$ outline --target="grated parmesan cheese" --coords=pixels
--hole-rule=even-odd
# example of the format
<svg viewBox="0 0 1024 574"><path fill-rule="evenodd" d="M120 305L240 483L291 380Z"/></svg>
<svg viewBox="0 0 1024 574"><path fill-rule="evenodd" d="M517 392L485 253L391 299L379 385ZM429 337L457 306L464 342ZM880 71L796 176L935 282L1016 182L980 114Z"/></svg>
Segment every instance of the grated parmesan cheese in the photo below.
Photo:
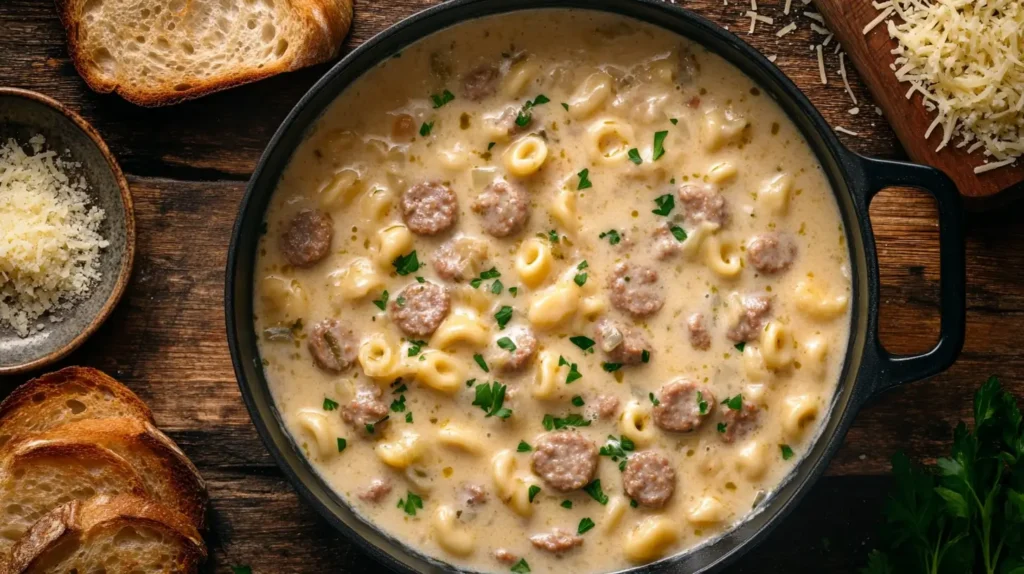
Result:
<svg viewBox="0 0 1024 574"><path fill-rule="evenodd" d="M1024 7L1019 0L889 0L875 21L881 22L892 17L886 24L890 36L900 43L893 52L897 57L893 68L898 80L909 83L908 98L916 92L922 94L924 108L937 113L925 136L926 140L937 128L942 127L942 137L937 150L942 150L957 136L974 151L983 147L986 156L995 160L975 168L975 173L983 173L1011 164L1024 153L1024 33Z"/></svg>
<svg viewBox="0 0 1024 574"><path fill-rule="evenodd" d="M852 131L841 126L834 126L834 130L838 133L841 133L853 136L859 136L859 133Z"/></svg>
<svg viewBox="0 0 1024 574"><path fill-rule="evenodd" d="M852 100L854 105L857 106L858 102L854 94L848 81L847 71L845 65L845 52L841 52L839 55L840 59L840 75L846 91Z"/></svg>
<svg viewBox="0 0 1024 574"><path fill-rule="evenodd" d="M88 294L93 283L101 278L99 254L108 244L98 231L106 215L102 209L90 205L85 178L69 179L67 172L80 166L62 159L53 151L43 151L44 138L38 135L29 140L33 154L29 154L11 138L0 148L0 248L0 327L9 327L23 337L43 327L35 321L45 314L68 308ZM60 319L51 313L50 320L56 322Z"/></svg>
<svg viewBox="0 0 1024 574"><path fill-rule="evenodd" d="M782 28L775 33L777 37L781 38L796 30L797 26L796 22L791 22L791 23Z"/></svg>
<svg viewBox="0 0 1024 574"><path fill-rule="evenodd" d="M822 84L827 85L827 79L822 51L822 47L819 43L815 48L817 56L820 78Z"/></svg>

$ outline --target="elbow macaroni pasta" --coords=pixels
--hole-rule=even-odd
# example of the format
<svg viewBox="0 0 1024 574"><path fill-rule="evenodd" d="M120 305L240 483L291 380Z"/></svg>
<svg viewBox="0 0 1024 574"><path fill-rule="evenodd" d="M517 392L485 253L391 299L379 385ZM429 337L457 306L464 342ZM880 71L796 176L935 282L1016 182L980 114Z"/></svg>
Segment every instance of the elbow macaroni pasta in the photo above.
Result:
<svg viewBox="0 0 1024 574"><path fill-rule="evenodd" d="M453 311L438 328L430 339L430 345L437 349L449 349L461 344L474 349L486 347L490 340L490 329L473 310L466 308Z"/></svg>
<svg viewBox="0 0 1024 574"><path fill-rule="evenodd" d="M767 368L778 371L790 367L793 362L793 352L794 342L789 329L776 321L770 321L762 333L760 340L760 352Z"/></svg>
<svg viewBox="0 0 1024 574"><path fill-rule="evenodd" d="M631 401L624 409L619 422L620 433L634 442L637 446L641 447L649 445L654 442L657 432L651 420L650 412L636 401Z"/></svg>
<svg viewBox="0 0 1024 574"><path fill-rule="evenodd" d="M789 438L799 438L818 416L819 410L819 402L816 397L809 395L798 395L789 397L784 401L784 412L782 417L783 430Z"/></svg>
<svg viewBox="0 0 1024 574"><path fill-rule="evenodd" d="M706 264L715 274L724 279L734 279L740 274L743 268L738 244L733 239L721 239L716 235L712 235L704 240Z"/></svg>
<svg viewBox="0 0 1024 574"><path fill-rule="evenodd" d="M614 80L607 72L597 72L587 77L571 97L569 101L569 114L576 119L583 119L593 114L600 108L613 92Z"/></svg>
<svg viewBox="0 0 1024 574"><path fill-rule="evenodd" d="M574 316L580 303L580 295L578 287L572 283L560 282L536 293L530 303L528 314L528 319L532 325L542 330L550 330L564 324Z"/></svg>
<svg viewBox="0 0 1024 574"><path fill-rule="evenodd" d="M448 552L457 556L467 556L473 553L475 549L475 538L472 531L458 524L457 512L451 507L446 504L438 508L433 517L432 526L437 544Z"/></svg>
<svg viewBox="0 0 1024 574"><path fill-rule="evenodd" d="M421 360L415 361L415 375L417 382L432 389L448 394L452 394L461 388L468 369L462 360L448 353L440 351L424 351L421 356Z"/></svg>
<svg viewBox="0 0 1024 574"><path fill-rule="evenodd" d="M313 439L313 443L315 447L316 458L320 460L325 460L332 455L337 453L335 436L330 431L327 417L322 413L313 409L301 409L297 414L297 418L300 428L304 431Z"/></svg>
<svg viewBox="0 0 1024 574"><path fill-rule="evenodd" d="M627 534L623 548L626 557L633 562L648 562L661 557L681 538L681 527L675 520L662 516L651 516L642 520Z"/></svg>
<svg viewBox="0 0 1024 574"><path fill-rule="evenodd" d="M547 158L548 152L547 145L539 136L529 135L513 142L504 155L504 163L507 171L514 176L522 178L532 175L540 170Z"/></svg>
<svg viewBox="0 0 1024 574"><path fill-rule="evenodd" d="M298 280L276 275L267 275L260 281L261 300L267 309L271 311L284 322L286 322L305 315L308 309L308 298L302 285Z"/></svg>
<svg viewBox="0 0 1024 574"><path fill-rule="evenodd" d="M793 177L787 173L782 173L776 175L766 182L758 193L758 200L773 214L779 216L783 216L787 214L789 210L789 205L792 193Z"/></svg>
<svg viewBox="0 0 1024 574"><path fill-rule="evenodd" d="M830 296L825 294L818 285L808 280L798 282L794 293L797 308L809 317L824 321L835 319L845 314L848 306L848 297L844 295Z"/></svg>
<svg viewBox="0 0 1024 574"><path fill-rule="evenodd" d="M585 137L585 145L591 159L599 164L612 165L625 160L634 140L634 135L631 127L614 119L601 119L592 123L588 128Z"/></svg>
<svg viewBox="0 0 1024 574"><path fill-rule="evenodd" d="M362 299L372 292L376 292L384 287L384 279L375 269L373 263L368 259L361 256L352 260L346 267L334 272L330 276L332 288L332 297L337 304L345 301Z"/></svg>
<svg viewBox="0 0 1024 574"><path fill-rule="evenodd" d="M359 174L355 169L346 168L335 173L319 192L319 203L322 208L328 211L334 211L348 206L361 191Z"/></svg>
<svg viewBox="0 0 1024 574"><path fill-rule="evenodd" d="M404 374L405 370L402 360L399 347L387 336L377 332L364 340L358 351L357 359L365 375L380 382L390 382Z"/></svg>
<svg viewBox="0 0 1024 574"><path fill-rule="evenodd" d="M399 438L392 441L382 442L376 446L375 451L382 462L395 469L404 470L420 459L425 450L425 443L416 431L406 430L401 433Z"/></svg>
<svg viewBox="0 0 1024 574"><path fill-rule="evenodd" d="M448 423L438 430L437 436L440 443L446 446L458 449L474 455L480 455L484 453L486 449L485 444L479 436L468 428L459 424L453 423Z"/></svg>
<svg viewBox="0 0 1024 574"><path fill-rule="evenodd" d="M377 232L377 252L376 261L379 267L383 269L389 269L393 261L404 254L410 252L413 246L413 237L407 226L400 224L396 224L388 227L384 228Z"/></svg>
<svg viewBox="0 0 1024 574"><path fill-rule="evenodd" d="M546 280L551 271L554 260L550 246L547 241L537 238L530 238L522 243L516 254L515 263L515 269L521 281L529 287L536 288Z"/></svg>

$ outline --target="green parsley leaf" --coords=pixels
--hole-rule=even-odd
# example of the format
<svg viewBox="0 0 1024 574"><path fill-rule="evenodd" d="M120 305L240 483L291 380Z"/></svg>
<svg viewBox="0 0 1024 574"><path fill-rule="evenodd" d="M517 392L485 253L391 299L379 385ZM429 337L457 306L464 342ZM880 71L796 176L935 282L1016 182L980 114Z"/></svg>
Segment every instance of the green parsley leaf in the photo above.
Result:
<svg viewBox="0 0 1024 574"><path fill-rule="evenodd" d="M541 489L538 485L530 485L528 489L528 499L530 503L532 503L537 494L540 493Z"/></svg>
<svg viewBox="0 0 1024 574"><path fill-rule="evenodd" d="M698 403L699 414L703 415L708 413L708 403L704 400L702 391L697 391L696 399L697 405Z"/></svg>
<svg viewBox="0 0 1024 574"><path fill-rule="evenodd" d="M421 137L425 137L431 134L434 124L433 120L429 123L425 122L422 124L419 133Z"/></svg>
<svg viewBox="0 0 1024 574"><path fill-rule="evenodd" d="M509 306L503 306L495 313L494 317L498 325L500 330L504 329L508 323L511 319L513 314L513 308Z"/></svg>
<svg viewBox="0 0 1024 574"><path fill-rule="evenodd" d="M490 290L492 294L498 295L502 294L503 286L502 282L498 279L493 282Z"/></svg>
<svg viewBox="0 0 1024 574"><path fill-rule="evenodd" d="M584 517L580 522L578 526L578 534L581 535L595 527L595 523L588 517Z"/></svg>
<svg viewBox="0 0 1024 574"><path fill-rule="evenodd" d="M594 340L591 339L585 336L570 336L570 341L579 348L585 352L591 350L595 344Z"/></svg>
<svg viewBox="0 0 1024 574"><path fill-rule="evenodd" d="M579 273L574 276L574 282L580 287L584 286L586 282L588 277L588 273Z"/></svg>
<svg viewBox="0 0 1024 574"><path fill-rule="evenodd" d="M585 427L591 425L591 420L585 418L581 415L577 413L570 413L563 418L555 417L547 413L544 417L542 423L546 430L560 430L569 427Z"/></svg>
<svg viewBox="0 0 1024 574"><path fill-rule="evenodd" d="M548 231L547 237L551 243L558 243L559 239L559 236L556 230L553 229Z"/></svg>
<svg viewBox="0 0 1024 574"><path fill-rule="evenodd" d="M525 109L525 108L519 112L515 120L515 124L520 127L526 127L532 120L532 114Z"/></svg>
<svg viewBox="0 0 1024 574"><path fill-rule="evenodd" d="M474 378L472 379L470 379L465 382L467 388L469 388L473 386L476 382L476 379Z"/></svg>
<svg viewBox="0 0 1024 574"><path fill-rule="evenodd" d="M717 431L720 433L725 433L727 428L727 423L723 422L719 422L717 425Z"/></svg>
<svg viewBox="0 0 1024 574"><path fill-rule="evenodd" d="M783 460L789 460L794 456L794 452L791 447L787 443L779 445L781 453Z"/></svg>
<svg viewBox="0 0 1024 574"><path fill-rule="evenodd" d="M656 161L662 157L665 153L663 145L668 133L667 131L659 131L654 134L654 140L652 154L652 161Z"/></svg>
<svg viewBox="0 0 1024 574"><path fill-rule="evenodd" d="M675 238L680 242L684 242L688 237L686 232L679 226L674 225L670 227L670 231Z"/></svg>
<svg viewBox="0 0 1024 574"><path fill-rule="evenodd" d="M347 447L347 440L344 438L339 437L338 439L337 437L337 449L339 453L343 452Z"/></svg>
<svg viewBox="0 0 1024 574"><path fill-rule="evenodd" d="M721 404L726 405L729 409L734 410L742 410L742 395L738 394L733 397L729 397L722 401Z"/></svg>
<svg viewBox="0 0 1024 574"><path fill-rule="evenodd" d="M490 384L485 383L477 385L475 389L475 398L471 405L480 407L486 414L485 418L496 416L503 419L507 419L512 413L512 411L503 407L506 391L506 386L496 381Z"/></svg>
<svg viewBox="0 0 1024 574"><path fill-rule="evenodd" d="M365 429L368 434L374 434L376 426L381 424L387 421L391 416L387 415L382 418L374 423L370 423L365 425Z"/></svg>
<svg viewBox="0 0 1024 574"><path fill-rule="evenodd" d="M567 111L569 110L569 106L568 104L563 102L562 104L561 102L561 106Z"/></svg>
<svg viewBox="0 0 1024 574"><path fill-rule="evenodd" d="M393 412L405 412L406 408L406 398L404 394L397 399L392 401L389 409Z"/></svg>
<svg viewBox="0 0 1024 574"><path fill-rule="evenodd" d="M618 231L613 229L599 234L599 238L603 239L608 236L609 243L613 246L621 242L621 237Z"/></svg>
<svg viewBox="0 0 1024 574"><path fill-rule="evenodd" d="M492 267L492 268L488 270L481 273L478 277L473 279L470 283L473 288L477 288L481 285L484 280L495 279L501 276L501 274L496 268Z"/></svg>
<svg viewBox="0 0 1024 574"><path fill-rule="evenodd" d="M630 161L637 165L642 165L642 159L637 148L633 148L628 150L628 157Z"/></svg>
<svg viewBox="0 0 1024 574"><path fill-rule="evenodd" d="M744 352L745 347L746 343L742 341L738 343L733 346L741 353Z"/></svg>
<svg viewBox="0 0 1024 574"><path fill-rule="evenodd" d="M588 268L589 266L587 260L582 260L577 266L577 270L581 271Z"/></svg>
<svg viewBox="0 0 1024 574"><path fill-rule="evenodd" d="M502 337L497 340L497 346L509 352L514 352L517 348L514 342L508 337Z"/></svg>
<svg viewBox="0 0 1024 574"><path fill-rule="evenodd" d="M421 351L423 347L427 345L427 343L423 341L417 340L409 340L410 346L408 349L407 354L408 357L412 357L418 355Z"/></svg>
<svg viewBox="0 0 1024 574"><path fill-rule="evenodd" d="M531 445L522 440L521 440L517 447L517 452L529 452L533 450Z"/></svg>
<svg viewBox="0 0 1024 574"><path fill-rule="evenodd" d="M649 399L654 406L658 406L660 405L660 401L655 396L653 392L649 392Z"/></svg>
<svg viewBox="0 0 1024 574"><path fill-rule="evenodd" d="M405 306L406 301L404 297L403 296L399 296L396 300L396 305L401 308Z"/></svg>
<svg viewBox="0 0 1024 574"><path fill-rule="evenodd" d="M550 102L549 98L542 94L538 94L535 98L531 104L531 107L548 103Z"/></svg>
<svg viewBox="0 0 1024 574"><path fill-rule="evenodd" d="M574 395L571 400L571 404L576 407L581 407L585 404L584 400L581 396L577 395Z"/></svg>
<svg viewBox="0 0 1024 574"><path fill-rule="evenodd" d="M513 296L513 298L517 297L518 291L518 287L509 287L508 289L509 293Z"/></svg>
<svg viewBox="0 0 1024 574"><path fill-rule="evenodd" d="M677 125L678 123L678 119L676 118L670 118L670 122L674 125Z"/></svg>
<svg viewBox="0 0 1024 574"><path fill-rule="evenodd" d="M430 95L434 105L434 110L442 107L456 98L449 90L445 89L442 94L438 95Z"/></svg>
<svg viewBox="0 0 1024 574"><path fill-rule="evenodd" d="M545 414L542 420L542 425L546 430L550 431L554 429L554 420L555 420L553 416L549 414Z"/></svg>
<svg viewBox="0 0 1024 574"><path fill-rule="evenodd" d="M410 424L413 423L413 416L412 412L408 412L405 416L405 422Z"/></svg>
<svg viewBox="0 0 1024 574"><path fill-rule="evenodd" d="M632 508L636 508L638 507L638 503L635 500L631 499L630 502L630 507Z"/></svg>
<svg viewBox="0 0 1024 574"><path fill-rule="evenodd" d="M627 452L631 452L635 450L635 443L630 439L624 436L617 438L612 435L608 435L606 442L599 449L599 455L609 457L614 461L626 462L628 457ZM625 468L623 464L620 470Z"/></svg>
<svg viewBox="0 0 1024 574"><path fill-rule="evenodd" d="M382 293L381 298L377 300L372 300L373 304L383 311L386 310L386 305L389 299L389 294L387 290L384 290Z"/></svg>
<svg viewBox="0 0 1024 574"><path fill-rule="evenodd" d="M421 497L407 490L407 497L398 501L397 507L404 510L407 515L416 516L417 509L423 509L423 502Z"/></svg>
<svg viewBox="0 0 1024 574"><path fill-rule="evenodd" d="M489 368L481 354L474 354L473 359L477 364L485 373L489 373Z"/></svg>
<svg viewBox="0 0 1024 574"><path fill-rule="evenodd" d="M587 189L592 187L592 184L588 178L589 176L589 169L584 169L577 174L580 179L578 185L577 190L582 190Z"/></svg>
<svg viewBox="0 0 1024 574"><path fill-rule="evenodd" d="M559 505L562 507L567 509L571 509L573 506L573 504L571 500L565 500Z"/></svg>
<svg viewBox="0 0 1024 574"><path fill-rule="evenodd" d="M622 368L622 364L620 363L603 362L602 365L603 370L610 373L617 371Z"/></svg>
<svg viewBox="0 0 1024 574"><path fill-rule="evenodd" d="M652 210L652 213L663 216L668 216L675 206L674 196L671 194L665 194L654 199L659 209Z"/></svg>
<svg viewBox="0 0 1024 574"><path fill-rule="evenodd" d="M421 266L418 260L417 253L414 249L410 254L397 257L392 263L396 270L396 273L401 276L405 276L416 272Z"/></svg>
<svg viewBox="0 0 1024 574"><path fill-rule="evenodd" d="M605 506L609 500L607 495L603 492L600 479L595 479L584 487L583 490L595 500Z"/></svg>
<svg viewBox="0 0 1024 574"><path fill-rule="evenodd" d="M496 142L492 142L494 141L488 143L487 150L490 151L496 144Z"/></svg>
<svg viewBox="0 0 1024 574"><path fill-rule="evenodd" d="M323 410L329 411L333 411L337 409L340 404L329 398L325 398L322 406Z"/></svg>
<svg viewBox="0 0 1024 574"><path fill-rule="evenodd" d="M641 362L644 363L649 363L650 359L650 353L647 349L643 349L641 355Z"/></svg>
<svg viewBox="0 0 1024 574"><path fill-rule="evenodd" d="M421 276L416 276L415 279L417 282L418 283L422 284L426 282L425 278Z"/></svg>
<svg viewBox="0 0 1024 574"><path fill-rule="evenodd" d="M521 558L516 564L512 566L510 571L516 574L527 574L531 572L529 565L525 559Z"/></svg>
<svg viewBox="0 0 1024 574"><path fill-rule="evenodd" d="M576 363L569 364L570 368L569 372L567 375L565 383L570 384L583 377L579 371Z"/></svg>

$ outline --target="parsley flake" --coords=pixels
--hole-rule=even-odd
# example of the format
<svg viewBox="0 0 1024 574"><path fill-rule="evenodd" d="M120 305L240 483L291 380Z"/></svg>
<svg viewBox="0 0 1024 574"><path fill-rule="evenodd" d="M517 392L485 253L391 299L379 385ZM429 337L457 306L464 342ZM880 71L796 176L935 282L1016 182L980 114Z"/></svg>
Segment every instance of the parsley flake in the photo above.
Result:
<svg viewBox="0 0 1024 574"><path fill-rule="evenodd" d="M562 104L561 102L561 106L567 111L569 110L569 106L568 104L563 102Z"/></svg>
<svg viewBox="0 0 1024 574"><path fill-rule="evenodd" d="M677 241L684 242L688 237L686 232L679 226L674 225L670 227L670 231Z"/></svg>
<svg viewBox="0 0 1024 574"><path fill-rule="evenodd" d="M642 363L649 363L650 359L650 353L648 350L644 349L641 354L641 359Z"/></svg>
<svg viewBox="0 0 1024 574"><path fill-rule="evenodd" d="M628 157L630 161L637 165L642 165L642 159L639 152L637 148L633 148L628 151Z"/></svg>
<svg viewBox="0 0 1024 574"><path fill-rule="evenodd" d="M783 460L789 460L794 456L794 452L791 447L787 443L779 445L781 453Z"/></svg>
<svg viewBox="0 0 1024 574"><path fill-rule="evenodd" d="M337 437L337 448L339 453L343 452L347 447L347 440L344 438L339 437L338 439Z"/></svg>
<svg viewBox="0 0 1024 574"><path fill-rule="evenodd" d="M603 370L610 373L617 371L622 368L622 364L620 363L603 362L602 365Z"/></svg>
<svg viewBox="0 0 1024 574"><path fill-rule="evenodd" d="M404 394L397 399L393 400L390 406L390 410L393 412L405 412L406 408L406 398Z"/></svg>
<svg viewBox="0 0 1024 574"><path fill-rule="evenodd" d="M513 308L507 305L502 307L493 315L498 325L500 330L504 329L513 316Z"/></svg>
<svg viewBox="0 0 1024 574"><path fill-rule="evenodd" d="M432 100L434 105L434 110L442 107L456 98L449 90L445 89L440 95L434 94L430 96Z"/></svg>
<svg viewBox="0 0 1024 574"><path fill-rule="evenodd" d="M723 422L719 422L717 425L717 431L720 433L725 433L727 428L727 423Z"/></svg>
<svg viewBox="0 0 1024 574"><path fill-rule="evenodd" d="M737 394L736 396L727 398L720 403L726 405L729 409L734 410L742 410L742 394Z"/></svg>
<svg viewBox="0 0 1024 574"><path fill-rule="evenodd" d="M410 346L408 349L407 354L408 357L413 357L417 355L421 352L423 347L427 345L427 343L423 341L417 340L409 340Z"/></svg>
<svg viewBox="0 0 1024 574"><path fill-rule="evenodd" d="M570 413L563 418L555 417L549 414L545 415L542 421L542 424L546 430L560 430L569 427L583 427L591 425L591 421L585 418L581 415L577 413Z"/></svg>
<svg viewBox="0 0 1024 574"><path fill-rule="evenodd" d="M496 416L502 419L506 419L513 413L510 409L503 407L506 391L506 386L496 381L490 384L485 383L475 386L475 398L471 405L480 407L486 414L485 418Z"/></svg>
<svg viewBox="0 0 1024 574"><path fill-rule="evenodd" d="M492 284L490 290L492 294L499 295L501 294L503 289L503 283L499 280L495 280Z"/></svg>
<svg viewBox="0 0 1024 574"><path fill-rule="evenodd" d="M571 404L572 404L577 407L581 407L585 404L584 400L581 396L577 395L574 395L571 400Z"/></svg>
<svg viewBox="0 0 1024 574"><path fill-rule="evenodd" d="M578 526L578 534L581 535L595 527L595 523L588 517L584 517L580 522Z"/></svg>
<svg viewBox="0 0 1024 574"><path fill-rule="evenodd" d="M662 157L665 153L663 145L668 133L667 131L659 131L654 134L654 140L652 154L652 161L656 161Z"/></svg>
<svg viewBox="0 0 1024 574"><path fill-rule="evenodd" d="M745 347L746 343L741 341L733 346L740 352L744 352Z"/></svg>
<svg viewBox="0 0 1024 574"><path fill-rule="evenodd" d="M333 411L337 409L340 404L329 398L325 398L323 402L322 408L327 411Z"/></svg>
<svg viewBox="0 0 1024 574"><path fill-rule="evenodd" d="M588 179L589 175L589 169L584 169L577 174L580 179L578 185L577 190L582 190L587 189L592 187L592 182Z"/></svg>
<svg viewBox="0 0 1024 574"><path fill-rule="evenodd" d="M567 509L571 509L573 506L573 504L571 500L565 500L559 505L562 507Z"/></svg>
<svg viewBox="0 0 1024 574"><path fill-rule="evenodd" d="M521 440L517 447L517 452L530 452L533 450L531 445L522 440Z"/></svg>
<svg viewBox="0 0 1024 574"><path fill-rule="evenodd" d="M521 558L516 564L512 566L510 571L516 574L527 574L531 572L529 565L525 559Z"/></svg>
<svg viewBox="0 0 1024 574"><path fill-rule="evenodd" d="M414 516L416 515L417 509L423 509L423 502L421 497L407 490L407 497L398 501L397 507L404 510L407 515Z"/></svg>
<svg viewBox="0 0 1024 574"><path fill-rule="evenodd" d="M541 489L538 485L530 485L528 489L528 499L531 504L535 500L536 495L540 493Z"/></svg>
<svg viewBox="0 0 1024 574"><path fill-rule="evenodd" d="M657 407L658 406L660 405L660 400L655 397L654 393L650 391L649 395L649 399L653 405Z"/></svg>
<svg viewBox="0 0 1024 574"><path fill-rule="evenodd" d="M474 354L473 358L477 364L485 373L489 373L489 368L481 354Z"/></svg>
<svg viewBox="0 0 1024 574"><path fill-rule="evenodd" d="M697 391L696 400L698 407L700 416L708 413L708 403L704 400L702 391Z"/></svg>
<svg viewBox="0 0 1024 574"><path fill-rule="evenodd" d="M659 209L652 210L652 213L663 216L668 216L675 206L674 196L671 194L665 194L654 199Z"/></svg>
<svg viewBox="0 0 1024 574"><path fill-rule="evenodd" d="M585 336L574 336L570 337L570 341L579 348L585 352L590 351L594 347L595 341Z"/></svg>
<svg viewBox="0 0 1024 574"><path fill-rule="evenodd" d="M599 234L599 239L603 239L607 236L610 244L611 245L616 245L621 242L621 238L620 233L616 230L613 229Z"/></svg>
<svg viewBox="0 0 1024 574"><path fill-rule="evenodd" d="M513 341L508 337L503 337L497 340L497 346L511 353L515 351L517 347Z"/></svg>
<svg viewBox="0 0 1024 574"><path fill-rule="evenodd" d="M600 479L596 479L584 487L583 490L595 500L601 504L606 505L608 501L608 496L603 491Z"/></svg>
<svg viewBox="0 0 1024 574"><path fill-rule="evenodd" d="M581 287L585 285L588 277L588 273L579 273L574 276L574 283Z"/></svg>
<svg viewBox="0 0 1024 574"><path fill-rule="evenodd" d="M430 123L424 122L421 126L419 133L422 138L423 137L429 136L432 130L434 125L434 121L428 122Z"/></svg>
<svg viewBox="0 0 1024 574"><path fill-rule="evenodd" d="M414 249L410 254L397 257L392 263L398 275L405 276L416 272L421 266L418 260L417 253Z"/></svg>
<svg viewBox="0 0 1024 574"><path fill-rule="evenodd" d="M380 299L372 301L374 305L378 307L379 309L383 311L386 309L386 305L389 299L389 294L387 290L384 290L381 295Z"/></svg>

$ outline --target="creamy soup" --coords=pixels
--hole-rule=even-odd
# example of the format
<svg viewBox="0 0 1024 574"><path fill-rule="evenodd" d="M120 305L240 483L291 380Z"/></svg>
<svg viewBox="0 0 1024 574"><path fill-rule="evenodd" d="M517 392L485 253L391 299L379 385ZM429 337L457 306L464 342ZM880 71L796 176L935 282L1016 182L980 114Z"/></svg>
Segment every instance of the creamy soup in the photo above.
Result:
<svg viewBox="0 0 1024 574"><path fill-rule="evenodd" d="M255 320L263 364L280 415L295 442L328 484L365 519L424 554L468 569L499 572L604 572L653 561L717 537L747 517L809 450L837 385L849 334L850 269L842 222L823 169L794 125L750 79L707 50L655 27L587 11L537 11L483 19L442 31L387 59L340 95L294 154L269 207L257 265Z"/></svg>

